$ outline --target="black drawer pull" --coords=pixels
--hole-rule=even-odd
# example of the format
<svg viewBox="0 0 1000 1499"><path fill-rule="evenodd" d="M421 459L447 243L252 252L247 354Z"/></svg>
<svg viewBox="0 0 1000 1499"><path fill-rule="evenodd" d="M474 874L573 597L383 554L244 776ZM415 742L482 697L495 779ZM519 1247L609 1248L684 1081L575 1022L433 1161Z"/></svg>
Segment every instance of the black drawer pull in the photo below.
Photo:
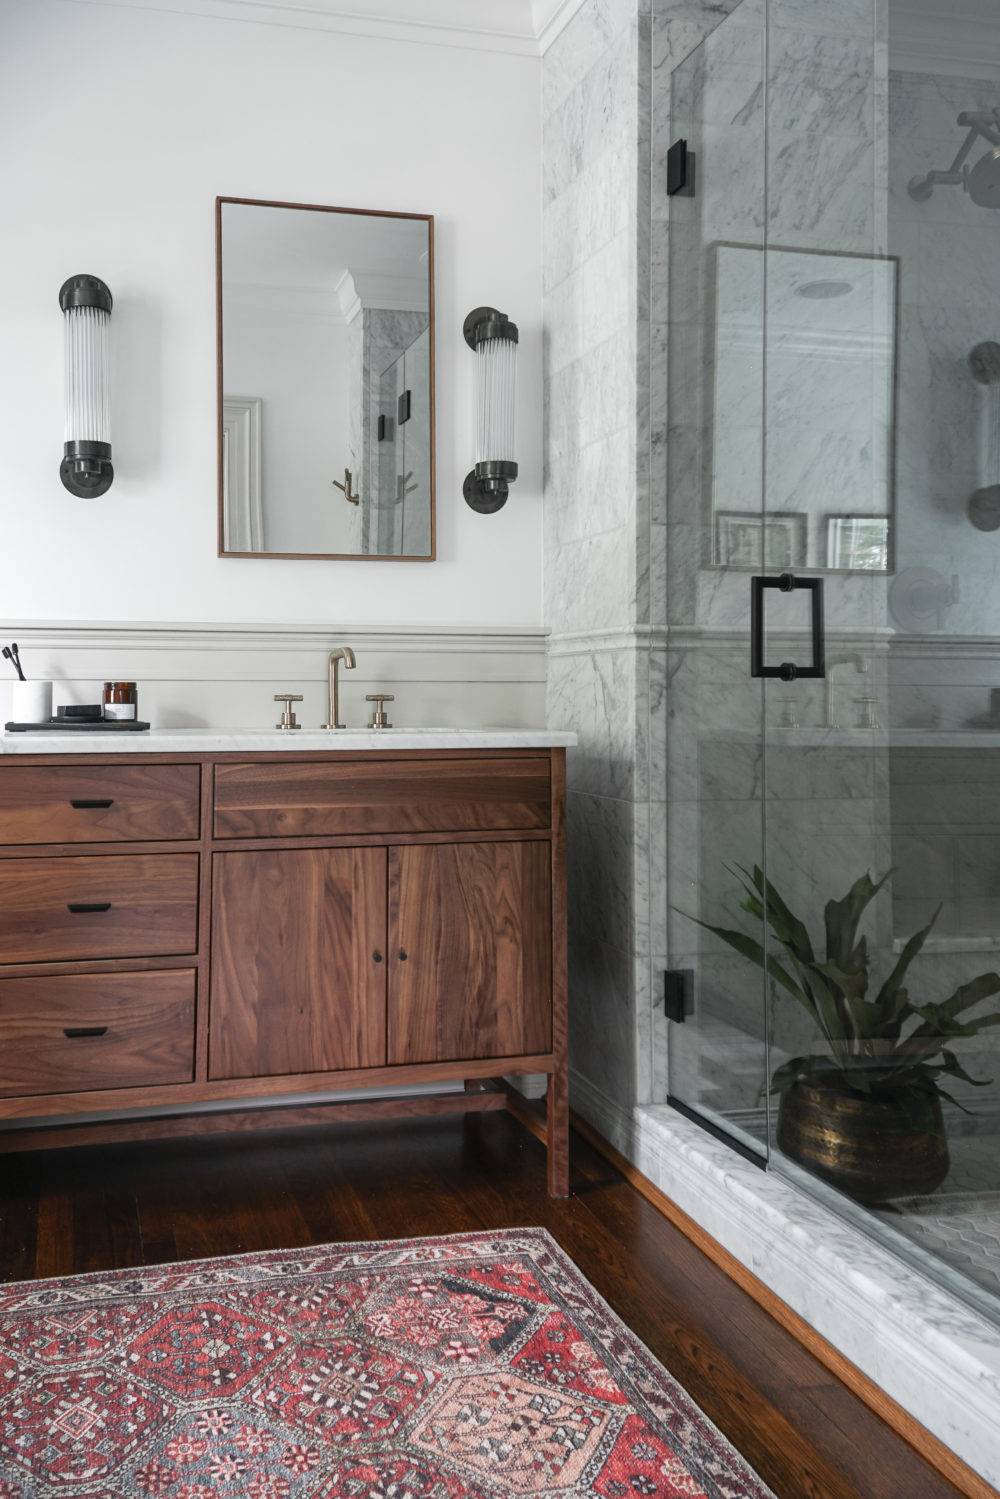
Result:
<svg viewBox="0 0 1000 1499"><path fill-rule="evenodd" d="M111 901L89 903L83 902L75 902L66 904L68 911L73 914L83 914L102 913L111 909Z"/></svg>
<svg viewBox="0 0 1000 1499"><path fill-rule="evenodd" d="M408 954L406 950L401 948L398 953L399 961L404 962L408 960Z"/></svg>
<svg viewBox="0 0 1000 1499"><path fill-rule="evenodd" d="M83 1027L70 1027L64 1028L63 1034L68 1039L74 1039L92 1037L101 1037L107 1033L108 1026L93 1026L87 1027Z"/></svg>
<svg viewBox="0 0 1000 1499"><path fill-rule="evenodd" d="M95 799L79 798L71 799L70 805L75 809L105 809L110 808L113 804L113 798L99 798Z"/></svg>

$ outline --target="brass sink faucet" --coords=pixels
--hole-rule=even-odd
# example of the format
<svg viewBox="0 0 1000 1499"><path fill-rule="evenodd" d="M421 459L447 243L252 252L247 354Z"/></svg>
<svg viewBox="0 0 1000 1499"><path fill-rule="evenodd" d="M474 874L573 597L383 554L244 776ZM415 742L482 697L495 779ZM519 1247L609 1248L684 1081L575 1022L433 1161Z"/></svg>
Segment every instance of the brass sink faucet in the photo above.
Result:
<svg viewBox="0 0 1000 1499"><path fill-rule="evenodd" d="M342 661L346 670L356 668L356 655L350 647L339 646L330 653L328 661L328 722L320 726L329 730L346 728L339 720L339 666Z"/></svg>

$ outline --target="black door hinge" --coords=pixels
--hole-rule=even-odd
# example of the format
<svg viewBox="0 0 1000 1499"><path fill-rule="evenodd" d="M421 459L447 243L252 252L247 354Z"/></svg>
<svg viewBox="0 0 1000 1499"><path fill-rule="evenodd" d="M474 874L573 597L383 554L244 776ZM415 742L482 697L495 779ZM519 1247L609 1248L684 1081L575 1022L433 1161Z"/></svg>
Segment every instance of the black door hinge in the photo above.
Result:
<svg viewBox="0 0 1000 1499"><path fill-rule="evenodd" d="M689 176L689 156L686 138L680 138L672 144L668 150L666 159L667 173L667 195L672 196L683 191L688 186Z"/></svg>
<svg viewBox="0 0 1000 1499"><path fill-rule="evenodd" d="M686 1017L694 1012L694 971L690 969L665 970L664 977L664 1009L666 1017L676 1023L683 1023Z"/></svg>

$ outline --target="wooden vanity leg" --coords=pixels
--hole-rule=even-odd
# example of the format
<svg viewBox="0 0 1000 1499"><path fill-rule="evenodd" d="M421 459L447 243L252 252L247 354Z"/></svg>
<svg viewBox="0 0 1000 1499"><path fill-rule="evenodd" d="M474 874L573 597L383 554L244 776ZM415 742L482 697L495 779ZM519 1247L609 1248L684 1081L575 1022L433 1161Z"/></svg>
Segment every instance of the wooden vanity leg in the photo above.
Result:
<svg viewBox="0 0 1000 1499"><path fill-rule="evenodd" d="M547 1096L547 1162L548 1196L556 1198L564 1198L570 1196L569 1177L569 1109L566 1071L564 1066L550 1075Z"/></svg>
<svg viewBox="0 0 1000 1499"><path fill-rule="evenodd" d="M554 1070L549 1078L547 1098L547 1148L548 1192L551 1197L569 1197L568 997L568 953L565 816L566 784L566 750L554 748L551 752L552 906L552 1047L555 1058Z"/></svg>

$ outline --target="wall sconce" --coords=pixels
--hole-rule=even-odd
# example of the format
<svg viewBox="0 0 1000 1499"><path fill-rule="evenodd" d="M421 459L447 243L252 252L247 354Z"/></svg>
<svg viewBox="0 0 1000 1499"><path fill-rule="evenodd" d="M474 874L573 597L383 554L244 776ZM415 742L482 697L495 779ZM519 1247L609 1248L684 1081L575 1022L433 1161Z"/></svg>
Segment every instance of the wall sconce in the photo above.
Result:
<svg viewBox="0 0 1000 1499"><path fill-rule="evenodd" d="M516 358L519 334L517 326L502 313L492 307L479 307L469 314L463 326L464 337L477 356L477 462L464 481L463 492L466 502L479 513L488 514L498 511L507 501L510 483L518 477L518 466L514 458L514 421Z"/></svg>
<svg viewBox="0 0 1000 1499"><path fill-rule="evenodd" d="M113 300L108 286L96 276L80 274L66 280L60 290L59 303L64 315L65 339L65 444L59 473L64 487L77 497L98 497L110 488L114 475L110 437L110 319Z"/></svg>

